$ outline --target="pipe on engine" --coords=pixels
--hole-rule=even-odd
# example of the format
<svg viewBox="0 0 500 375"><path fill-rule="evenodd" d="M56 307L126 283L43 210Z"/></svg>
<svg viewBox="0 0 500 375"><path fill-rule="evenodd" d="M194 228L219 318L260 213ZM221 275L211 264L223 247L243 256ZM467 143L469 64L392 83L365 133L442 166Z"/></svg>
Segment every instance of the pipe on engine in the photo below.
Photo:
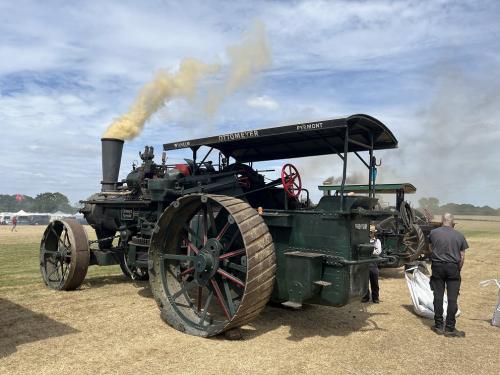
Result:
<svg viewBox="0 0 500 375"><path fill-rule="evenodd" d="M104 192L113 191L117 191L118 179L124 142L123 140L112 138L101 138L102 152L102 170L103 180L101 181L102 187L101 191Z"/></svg>

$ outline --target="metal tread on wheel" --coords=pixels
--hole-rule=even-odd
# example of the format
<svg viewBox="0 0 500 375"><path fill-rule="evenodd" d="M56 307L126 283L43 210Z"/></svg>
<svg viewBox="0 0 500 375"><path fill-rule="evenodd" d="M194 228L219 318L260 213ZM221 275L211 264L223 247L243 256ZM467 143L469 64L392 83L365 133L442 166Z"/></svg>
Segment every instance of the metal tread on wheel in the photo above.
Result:
<svg viewBox="0 0 500 375"><path fill-rule="evenodd" d="M83 226L73 219L67 219L63 220L54 220L48 225L43 235L40 247L40 270L44 281L47 286L53 289L60 290L73 290L79 287L83 281L87 273L90 255L87 234Z"/></svg>
<svg viewBox="0 0 500 375"><path fill-rule="evenodd" d="M208 194L193 194L179 198L168 207L159 219L151 240L149 259L150 284L156 301L161 310L161 316L167 323L180 331L199 336L212 336L233 328L247 324L261 312L269 300L274 286L276 262L273 240L266 224L260 215L245 201L228 196Z"/></svg>

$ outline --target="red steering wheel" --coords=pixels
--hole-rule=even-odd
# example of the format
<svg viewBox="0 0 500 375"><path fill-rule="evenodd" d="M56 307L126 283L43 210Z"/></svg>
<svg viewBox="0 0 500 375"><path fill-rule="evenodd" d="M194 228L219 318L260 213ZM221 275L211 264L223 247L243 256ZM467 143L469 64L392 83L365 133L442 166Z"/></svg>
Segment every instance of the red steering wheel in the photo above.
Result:
<svg viewBox="0 0 500 375"><path fill-rule="evenodd" d="M297 198L300 194L302 190L301 178L299 173L297 169L294 165L290 164L285 164L282 168L281 174L281 178L282 184L288 196L293 198Z"/></svg>

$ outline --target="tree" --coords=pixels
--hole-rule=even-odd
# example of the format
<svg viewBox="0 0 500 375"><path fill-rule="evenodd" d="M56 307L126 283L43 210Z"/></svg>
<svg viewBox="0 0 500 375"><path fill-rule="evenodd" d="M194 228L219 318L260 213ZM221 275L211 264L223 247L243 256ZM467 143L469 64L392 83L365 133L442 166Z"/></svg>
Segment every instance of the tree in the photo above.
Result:
<svg viewBox="0 0 500 375"><path fill-rule="evenodd" d="M426 209L432 213L436 214L439 210L439 199L438 199L434 197L430 197L428 198L422 198L418 201L420 208Z"/></svg>
<svg viewBox="0 0 500 375"><path fill-rule="evenodd" d="M64 195L58 192L52 193L46 192L37 195L34 200L33 209L38 212L47 212L52 213L58 211L69 213L74 213L74 208L70 204L68 198Z"/></svg>
<svg viewBox="0 0 500 375"><path fill-rule="evenodd" d="M8 195L0 194L0 211L5 212L16 212L20 210L31 211L32 209L34 199L31 197L23 194L21 199L15 197L20 195Z"/></svg>

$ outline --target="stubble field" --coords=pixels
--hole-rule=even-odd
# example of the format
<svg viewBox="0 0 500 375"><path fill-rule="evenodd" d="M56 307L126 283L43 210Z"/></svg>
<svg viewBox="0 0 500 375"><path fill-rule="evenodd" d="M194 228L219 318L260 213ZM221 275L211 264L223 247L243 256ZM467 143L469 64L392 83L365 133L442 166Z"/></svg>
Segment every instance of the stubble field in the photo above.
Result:
<svg viewBox="0 0 500 375"><path fill-rule="evenodd" d="M356 303L340 308L307 306L299 312L269 306L251 325L243 327L244 341L228 341L222 338L203 339L182 334L163 323L147 283L132 282L123 277L118 267L103 268L91 267L82 288L73 292L56 292L43 287L38 268L38 247L43 227L18 226L18 233L11 233L9 227L0 226L0 374L147 374L151 373L190 374L285 374L289 373L340 374L497 374L500 367L500 328L491 326L490 322L498 292L494 287L479 288L480 280L500 278L500 221L481 218L462 217L457 226L467 237L471 249L467 253L459 302L462 312L457 325L468 333L465 339L453 339L435 335L430 329L432 322L418 317L413 313L410 299L402 269L386 269L381 271L381 303L377 305Z"/></svg>

